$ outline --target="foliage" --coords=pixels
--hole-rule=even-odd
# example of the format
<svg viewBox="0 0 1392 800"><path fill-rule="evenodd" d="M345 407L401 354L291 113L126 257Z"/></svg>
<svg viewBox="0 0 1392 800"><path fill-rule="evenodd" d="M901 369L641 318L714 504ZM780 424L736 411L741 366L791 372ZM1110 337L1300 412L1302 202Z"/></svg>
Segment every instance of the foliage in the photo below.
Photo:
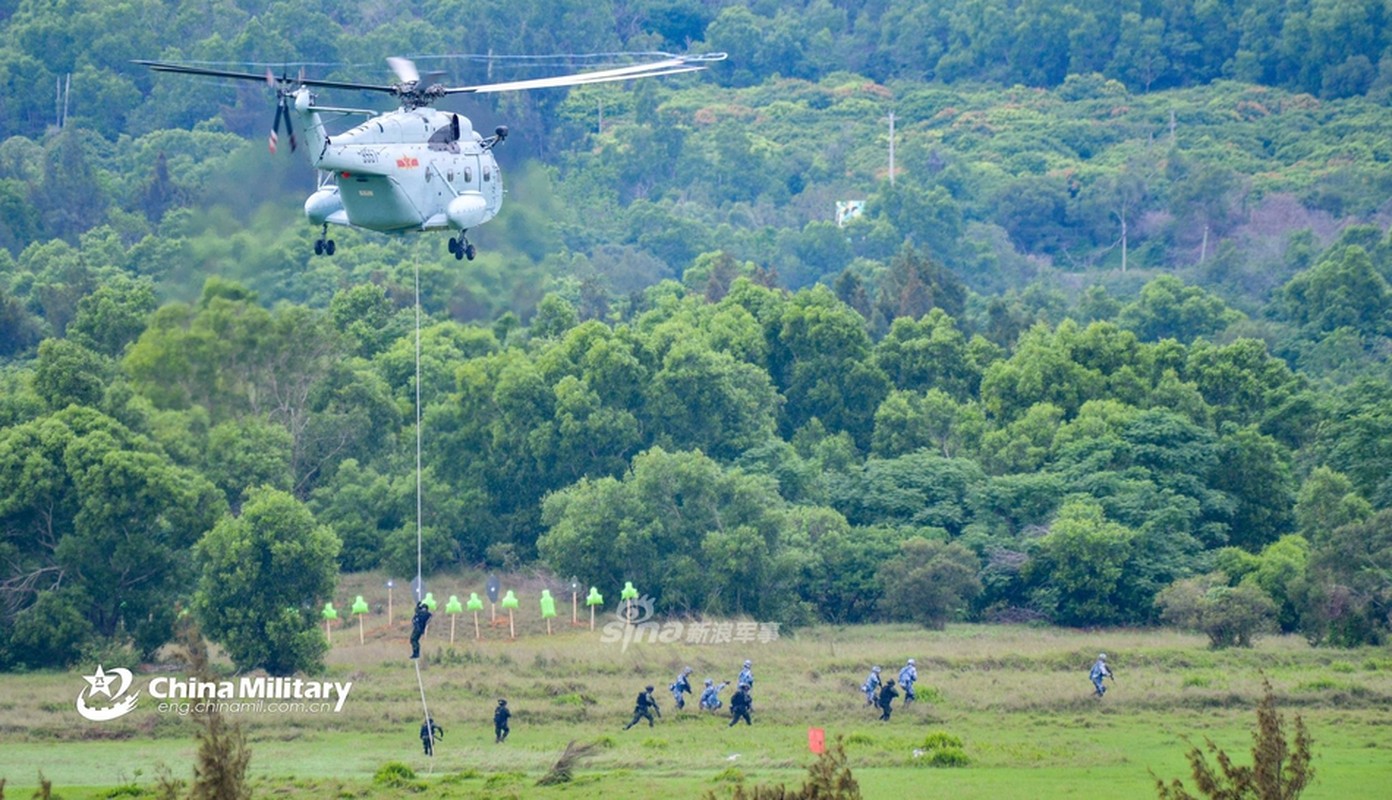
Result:
<svg viewBox="0 0 1392 800"><path fill-rule="evenodd" d="M377 769L373 776L372 782L377 785L392 789L413 789L418 785L416 781L416 773L407 765L400 762L388 762Z"/></svg>
<svg viewBox="0 0 1392 800"><path fill-rule="evenodd" d="M239 669L262 668L274 676L319 669L327 646L317 627L317 610L331 594L336 580L339 540L327 526L316 525L310 512L290 495L270 488L258 488L249 493L239 516L225 516L199 541L196 550L201 572L193 607L211 639L222 646Z"/></svg>
<svg viewBox="0 0 1392 800"><path fill-rule="evenodd" d="M1134 617L1136 613L1124 599L1129 592L1127 562L1132 559L1136 532L1126 526L1106 520L1101 506L1088 500L1074 499L1065 502L1049 527L1049 532L1038 541L1025 573L1037 583L1036 600L1041 609L1063 625L1092 625L1113 623Z"/></svg>
<svg viewBox="0 0 1392 800"><path fill-rule="evenodd" d="M1375 640L1386 628L1383 601L1335 531L1359 525L1380 565L1371 518L1392 505L1392 241L1377 221L1392 182L1386 145L1389 29L1377 4L1218 2L1150 5L884 2L868 4L647 2L596 7L575 1L491 8L484 23L447 38L458 2L422 3L396 12L229 1L201 11L137 2L24 4L0 16L0 403L0 619L32 647L33 607L65 603L55 664L92 645L157 649L193 576L192 543L258 486L292 493L341 538L344 569L414 566L410 470L417 388L422 402L425 567L558 555L566 526L630 525L633 543L665 542L645 557L678 607L751 608L749 580L789 598L777 612L859 622L885 610L882 562L911 537L949 537L974 550L989 613L1026 609L1078 624L1150 622L1160 590L1224 560L1277 602L1280 626L1322 642ZM462 270L442 264L439 239L344 232L335 258L313 258L303 220L304 164L263 154L264 96L154 74L131 59L308 64L313 76L361 82L382 77L343 57L351 43L389 53L728 50L732 58L698 74L537 94L478 94L469 114L509 120L518 134L499 150L511 198L495 222L474 232L482 256ZM697 521L664 519L654 496L627 497L642 458L658 449L684 464L677 484L710 479L739 507ZM449 56L431 60L448 86L532 76L536 63L498 54L485 65ZM564 558L602 577L616 568L580 551L621 533L580 533ZM579 498L622 496L632 507L581 513ZM839 200L863 199L862 214L840 225L829 217ZM884 165L885 117L896 118L895 174ZM415 378L416 277L421 283L421 378ZM1101 579L1068 572L1074 554L1099 567ZM707 563L725 577L713 591L696 579ZM52 91L72 92L60 126ZM567 55L553 69L592 63Z"/></svg>
<svg viewBox="0 0 1392 800"><path fill-rule="evenodd" d="M790 790L783 783L771 786L759 785L748 789L742 784L736 784L730 796L731 800L843 800L858 800L861 796L859 785L852 774L841 737L837 736L835 743L825 749L808 768L808 777L798 790ZM704 797L714 800L721 796L709 791Z"/></svg>
<svg viewBox="0 0 1392 800"><path fill-rule="evenodd" d="M884 588L885 601L881 605L890 619L906 619L919 623L928 628L941 630L949 620L960 615L982 590L978 577L979 563L975 554L960 544L912 538L901 543L899 556L881 566L878 577Z"/></svg>
<svg viewBox="0 0 1392 800"><path fill-rule="evenodd" d="M586 574L597 585L614 585L630 579L669 608L769 616L788 614L787 595L799 554L789 546L790 526L785 505L768 480L727 469L699 453L675 452L655 448L634 458L633 469L622 478L585 479L547 498L542 516L549 529L537 544L542 558L560 574Z"/></svg>
<svg viewBox="0 0 1392 800"><path fill-rule="evenodd" d="M1176 581L1158 594L1155 603L1160 608L1162 621L1180 628L1200 631L1207 635L1212 648L1250 647L1253 636L1274 627L1276 606L1269 595L1253 583L1244 582L1230 587L1223 572L1204 576Z"/></svg>
<svg viewBox="0 0 1392 800"><path fill-rule="evenodd" d="M1295 716L1293 738L1288 740L1284 728L1284 719L1277 709L1275 694L1268 679L1263 678L1264 692L1257 709L1257 726L1253 733L1252 766L1236 765L1229 755L1211 740L1206 740L1206 750L1217 760L1217 770L1212 766L1203 750L1194 746L1187 754L1198 796L1191 794L1177 778L1166 784L1162 779L1156 778L1156 789L1161 800L1196 800L1200 797L1263 800L1292 800L1299 797L1312 781L1315 771L1312 765L1312 740L1301 717Z"/></svg>
<svg viewBox="0 0 1392 800"><path fill-rule="evenodd" d="M1392 606L1392 588L1386 578L1392 566L1392 510L1382 510L1365 520L1350 523L1337 528L1315 544L1312 550L1308 571L1309 580L1302 599L1301 628L1312 642L1344 646L1380 643L1388 636Z"/></svg>
<svg viewBox="0 0 1392 800"><path fill-rule="evenodd" d="M215 703L208 703L208 709L198 715L199 727L196 738L198 743L193 779L187 796L188 800L249 800L252 792L247 773L251 758L246 735L240 724L227 722ZM179 639L185 650L191 674L199 680L210 681L215 679L210 667L206 645L196 624L186 619L180 626Z"/></svg>

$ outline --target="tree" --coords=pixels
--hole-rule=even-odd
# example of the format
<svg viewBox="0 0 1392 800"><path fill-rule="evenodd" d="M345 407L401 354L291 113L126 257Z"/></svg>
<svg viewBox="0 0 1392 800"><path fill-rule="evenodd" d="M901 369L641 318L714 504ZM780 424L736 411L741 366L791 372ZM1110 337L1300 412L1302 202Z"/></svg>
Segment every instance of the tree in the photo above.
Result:
<svg viewBox="0 0 1392 800"><path fill-rule="evenodd" d="M1300 487L1294 511L1298 532L1308 541L1314 543L1323 541L1330 532L1344 525L1364 520L1373 514L1372 506L1354 491L1352 482L1344 475L1324 466L1319 466L1311 473Z"/></svg>
<svg viewBox="0 0 1392 800"><path fill-rule="evenodd" d="M783 311L771 373L787 399L785 407L785 431L797 429L816 416L832 431L847 431L862 449L870 445L875 410L891 388L883 371L873 363L870 339L858 314L837 300L829 288L819 285L796 294Z"/></svg>
<svg viewBox="0 0 1392 800"><path fill-rule="evenodd" d="M1046 535L1038 540L1032 557L1025 569L1026 578L1036 585L1035 602L1059 624L1075 626L1112 624L1136 617L1136 610L1127 607L1128 579L1126 568L1133 555L1136 532L1128 527L1106 520L1101 506L1091 499L1074 498L1064 502Z"/></svg>
<svg viewBox="0 0 1392 800"><path fill-rule="evenodd" d="M676 449L698 449L720 459L729 459L774 435L778 397L765 370L714 350L698 340L675 344L666 354L661 368L652 378L649 405L654 418L657 442Z"/></svg>
<svg viewBox="0 0 1392 800"><path fill-rule="evenodd" d="M318 611L323 602L331 597L337 574L337 558L341 544L330 528L317 524L308 509L287 492L264 488L250 491L239 516L225 516L197 543L196 552L201 574L193 606L208 637L222 646L239 670L263 669L276 677L320 669L328 646L318 630Z"/></svg>
<svg viewBox="0 0 1392 800"><path fill-rule="evenodd" d="M120 644L132 640L143 654L152 652L170 638L176 598L185 592L190 579L187 550L226 508L216 488L198 473L175 464L148 440L91 408L73 406L0 431L0 548L7 569L0 581L0 620L31 605L49 591L59 590L96 635Z"/></svg>
<svg viewBox="0 0 1392 800"><path fill-rule="evenodd" d="M29 312L22 301L5 290L4 286L0 284L0 359L8 359L25 353L42 339L42 321Z"/></svg>
<svg viewBox="0 0 1392 800"><path fill-rule="evenodd" d="M621 478L586 478L545 498L542 521L548 529L537 542L538 553L559 574L587 575L596 585L629 580L651 592L668 608L770 615L790 614L791 584L800 554L784 545L788 526L786 507L770 479L724 468L701 453L675 452L654 448L634 457L632 469Z"/></svg>
<svg viewBox="0 0 1392 800"><path fill-rule="evenodd" d="M146 278L132 279L122 275L108 280L78 302L76 315L68 326L66 335L74 341L111 358L119 358L126 346L137 338L143 331L148 317L156 308L157 303L152 282Z"/></svg>
<svg viewBox="0 0 1392 800"><path fill-rule="evenodd" d="M1204 576L1179 580L1162 590L1156 597L1156 605L1161 611L1162 622L1182 628L1200 631L1208 636L1211 648L1250 647L1252 637L1273 627L1277 609L1270 596L1255 584L1246 582L1229 587L1227 576L1222 573L1211 573Z"/></svg>
<svg viewBox="0 0 1392 800"><path fill-rule="evenodd" d="M32 190L32 201L40 213L45 231L51 235L75 243L79 234L104 222L108 204L102 181L98 180L88 152L92 141L76 125L65 128L49 141L44 156L42 182Z"/></svg>
<svg viewBox="0 0 1392 800"><path fill-rule="evenodd" d="M974 403L959 404L939 389L930 389L924 394L900 391L891 392L876 412L874 434L871 450L874 455L884 458L894 458L924 448L930 448L947 458L974 453L985 425L984 415Z"/></svg>
<svg viewBox="0 0 1392 800"><path fill-rule="evenodd" d="M1229 308L1220 298L1194 286L1187 286L1173 275L1163 275L1146 284L1135 301L1122 307L1117 317L1117 323L1122 327L1132 331L1143 341L1157 341L1170 338L1186 343L1200 337L1211 338L1242 317L1240 313Z"/></svg>
<svg viewBox="0 0 1392 800"><path fill-rule="evenodd" d="M896 388L921 391L937 388L960 402L975 395L981 379L980 369L969 350L967 338L957 329L955 321L940 308L934 308L918 320L908 317L895 317L888 333L875 347L874 354L876 363L890 379Z"/></svg>
<svg viewBox="0 0 1392 800"><path fill-rule="evenodd" d="M1330 532L1314 546L1308 567L1306 592L1302 600L1301 628L1312 642L1347 647L1379 643L1385 639L1392 624L1392 585L1386 578L1392 571L1392 510L1382 510L1367 519L1342 526Z"/></svg>
<svg viewBox="0 0 1392 800"><path fill-rule="evenodd" d="M34 388L51 409L58 410L69 405L99 406L114 370L111 361L74 340L66 339L46 339L40 344L34 378Z"/></svg>
<svg viewBox="0 0 1392 800"><path fill-rule="evenodd" d="M931 629L942 630L948 620L960 615L982 591L982 585L977 575L980 565L977 555L959 543L934 541L915 536L901 543L899 557L884 564L879 571L878 578L884 588L884 599L880 605L890 619L908 619Z"/></svg>
<svg viewBox="0 0 1392 800"><path fill-rule="evenodd" d="M1217 442L1218 458L1207 486L1227 493L1233 502L1229 538L1232 544L1256 551L1273 542L1293 528L1294 489L1285 448L1269 437L1248 426L1224 436Z"/></svg>
<svg viewBox="0 0 1392 800"><path fill-rule="evenodd" d="M289 433L282 427L257 418L247 418L242 420L228 421L215 426L208 433L207 461L204 472L225 494L229 505L235 510L239 507L243 494L247 489L262 486L288 491L292 488L290 462L292 443Z"/></svg>
<svg viewBox="0 0 1392 800"><path fill-rule="evenodd" d="M1389 314L1392 310L1392 288L1375 267L1368 253L1359 245L1348 245L1328 253L1312 268L1293 277L1283 289L1282 307L1291 320L1318 333L1326 333L1341 327L1350 327L1366 334L1385 334L1389 332Z"/></svg>
<svg viewBox="0 0 1392 800"><path fill-rule="evenodd" d="M82 656L84 647L89 646L97 632L81 610L86 598L80 590L60 589L41 593L33 604L15 616L9 630L0 634L0 669L15 665L33 669L68 667L77 662Z"/></svg>
<svg viewBox="0 0 1392 800"><path fill-rule="evenodd" d="M970 522L970 498L987 480L977 463L965 458L945 458L924 449L892 459L869 458L860 469L829 477L831 504L844 514L853 525L878 525L942 529L955 536Z"/></svg>

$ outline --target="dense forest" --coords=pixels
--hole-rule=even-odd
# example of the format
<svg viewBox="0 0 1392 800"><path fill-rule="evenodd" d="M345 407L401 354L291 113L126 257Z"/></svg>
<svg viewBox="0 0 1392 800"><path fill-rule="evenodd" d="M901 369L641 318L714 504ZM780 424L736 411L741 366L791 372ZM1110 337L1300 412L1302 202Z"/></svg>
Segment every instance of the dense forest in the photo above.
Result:
<svg viewBox="0 0 1392 800"><path fill-rule="evenodd" d="M415 395L422 395L425 568L534 569L608 587L637 582L669 613L747 614L784 623L1030 619L1076 626L1171 623L1204 629L1218 646L1277 629L1335 645L1382 641L1392 626L1392 241L1386 233L1392 178L1392 13L1382 1L1234 0L1057 4L1016 0L737 2L690 0L355 3L0 1L0 668L59 666L111 647L153 653L187 607L226 645L241 636L213 598L261 551L262 634L310 631L337 569L413 575L416 568ZM655 51L729 52L710 71L654 80L445 102L485 130L507 123L515 134L498 150L510 194L499 219L475 231L479 260L456 263L440 239L340 232L334 257L315 257L300 208L315 179L303 160L265 152L273 105L265 88L153 74L130 61L149 57L255 71L303 66L317 77L383 82L386 55L407 55L453 84L552 74ZM249 653L245 664L284 672L315 664L312 634L271 659ZM417 388L414 289L418 274L424 318ZM336 90L329 103L368 106L374 98ZM862 215L837 221L837 201L864 201Z"/></svg>

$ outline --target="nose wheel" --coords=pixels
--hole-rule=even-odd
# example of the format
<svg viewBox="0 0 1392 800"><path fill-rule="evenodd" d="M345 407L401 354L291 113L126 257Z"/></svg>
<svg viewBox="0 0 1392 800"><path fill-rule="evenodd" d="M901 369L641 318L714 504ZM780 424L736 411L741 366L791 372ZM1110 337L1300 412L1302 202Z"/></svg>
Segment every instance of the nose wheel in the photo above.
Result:
<svg viewBox="0 0 1392 800"><path fill-rule="evenodd" d="M448 251L455 255L456 260L460 260L467 259L471 261L475 259L476 251L475 246L468 242L462 233L458 239L451 237L448 242Z"/></svg>
<svg viewBox="0 0 1392 800"><path fill-rule="evenodd" d="M331 239L327 239L327 224L325 224L320 238L314 242L314 251L316 256L321 255L325 255L332 256L335 252L335 242Z"/></svg>

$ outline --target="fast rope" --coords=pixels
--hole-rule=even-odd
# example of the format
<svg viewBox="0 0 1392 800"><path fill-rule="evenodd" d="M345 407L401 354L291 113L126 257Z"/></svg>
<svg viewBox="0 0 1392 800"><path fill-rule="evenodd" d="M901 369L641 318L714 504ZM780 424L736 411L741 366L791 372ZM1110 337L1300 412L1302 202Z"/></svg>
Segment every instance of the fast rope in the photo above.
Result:
<svg viewBox="0 0 1392 800"><path fill-rule="evenodd" d="M419 265L418 259L415 264L415 376L416 504L417 572L413 587L416 604L424 599L424 588L422 572L422 463L421 396L421 311ZM428 706L420 668L420 658L413 659L424 714L423 723L429 745L429 772L433 774L433 755L435 743L434 728Z"/></svg>

